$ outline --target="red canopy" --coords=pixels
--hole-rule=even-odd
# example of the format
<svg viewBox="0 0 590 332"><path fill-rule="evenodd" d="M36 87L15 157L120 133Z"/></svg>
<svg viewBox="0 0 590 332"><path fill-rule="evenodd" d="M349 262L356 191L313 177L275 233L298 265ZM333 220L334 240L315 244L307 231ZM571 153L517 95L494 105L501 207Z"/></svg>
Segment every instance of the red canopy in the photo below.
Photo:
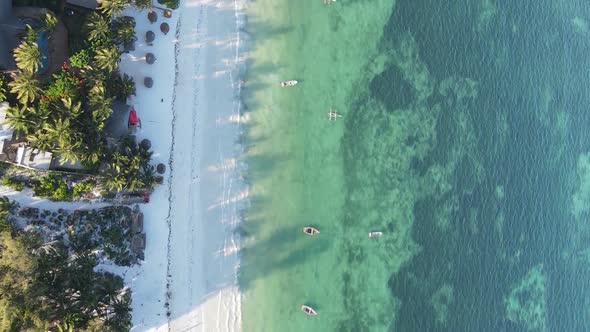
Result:
<svg viewBox="0 0 590 332"><path fill-rule="evenodd" d="M133 106L132 106L130 110L128 122L129 125L137 125L140 121L139 117L138 117L136 112Z"/></svg>

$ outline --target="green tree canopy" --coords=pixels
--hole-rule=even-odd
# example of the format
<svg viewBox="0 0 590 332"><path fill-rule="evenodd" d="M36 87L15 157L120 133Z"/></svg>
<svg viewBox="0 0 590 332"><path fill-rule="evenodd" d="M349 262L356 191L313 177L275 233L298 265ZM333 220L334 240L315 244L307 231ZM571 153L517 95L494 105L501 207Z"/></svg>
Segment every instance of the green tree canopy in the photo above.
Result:
<svg viewBox="0 0 590 332"><path fill-rule="evenodd" d="M39 82L32 73L21 73L14 76L12 81L7 84L11 88L10 92L16 94L18 99L21 104L26 104L34 101L36 97L40 94L41 90L39 86Z"/></svg>
<svg viewBox="0 0 590 332"><path fill-rule="evenodd" d="M46 13L42 20L41 19L42 23L41 30L44 31L48 32L52 30L58 22L57 18L52 14L50 13Z"/></svg>
<svg viewBox="0 0 590 332"><path fill-rule="evenodd" d="M37 43L35 42L23 41L14 51L14 57L17 67L22 71L28 73L34 73L38 71L42 64L42 57L41 52Z"/></svg>
<svg viewBox="0 0 590 332"><path fill-rule="evenodd" d="M114 46L110 46L112 47L107 47L97 50L94 59L96 64L98 68L112 72L117 71L119 64L120 51Z"/></svg>
<svg viewBox="0 0 590 332"><path fill-rule="evenodd" d="M129 1L127 0L98 0L98 10L99 10L104 14L109 17L113 17L124 9L129 5Z"/></svg>
<svg viewBox="0 0 590 332"><path fill-rule="evenodd" d="M33 132L35 124L32 119L31 115L35 112L33 107L26 105L18 105L8 108L6 115L6 121L9 126L17 133L17 135L21 133L25 135Z"/></svg>
<svg viewBox="0 0 590 332"><path fill-rule="evenodd" d="M96 12L92 12L88 17L87 23L85 25L85 30L87 34L90 41L97 41L106 40L110 37L110 33L109 22L103 16Z"/></svg>

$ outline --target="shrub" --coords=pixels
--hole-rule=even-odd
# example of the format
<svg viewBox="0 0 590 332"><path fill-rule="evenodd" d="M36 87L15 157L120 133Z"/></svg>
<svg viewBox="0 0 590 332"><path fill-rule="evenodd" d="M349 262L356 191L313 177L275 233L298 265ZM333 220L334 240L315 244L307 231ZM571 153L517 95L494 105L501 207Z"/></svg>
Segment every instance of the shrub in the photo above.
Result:
<svg viewBox="0 0 590 332"><path fill-rule="evenodd" d="M0 102L6 100L8 88L7 82L8 84L8 78L6 74L4 73L0 73Z"/></svg>
<svg viewBox="0 0 590 332"><path fill-rule="evenodd" d="M84 49L83 49L71 56L69 60L70 60L70 64L74 67L81 68L83 68L90 64L91 58L90 54L89 54L88 50Z"/></svg>
<svg viewBox="0 0 590 332"><path fill-rule="evenodd" d="M73 197L80 197L89 192L93 189L93 183L86 181L84 182L79 182L74 185L73 190Z"/></svg>
<svg viewBox="0 0 590 332"><path fill-rule="evenodd" d="M13 178L7 177L6 177L2 179L2 183L3 185L11 188L18 191L22 191L25 187L25 183L22 181L18 181Z"/></svg>
<svg viewBox="0 0 590 332"><path fill-rule="evenodd" d="M158 4L159 3L168 7L172 9L177 9L179 6L179 0L158 0Z"/></svg>
<svg viewBox="0 0 590 332"><path fill-rule="evenodd" d="M38 33L31 25L27 24L26 24L24 33L22 34L21 39L22 41L32 43L36 42L37 37L37 33Z"/></svg>
<svg viewBox="0 0 590 332"><path fill-rule="evenodd" d="M134 79L126 74L122 76L117 73L111 76L107 81L107 89L108 94L115 97L119 100L124 101L130 96L135 94L136 91Z"/></svg>
<svg viewBox="0 0 590 332"><path fill-rule="evenodd" d="M132 43L137 40L135 33L135 19L131 17L123 16L116 19L112 21L111 28L111 34L115 43L117 44L126 45Z"/></svg>
<svg viewBox="0 0 590 332"><path fill-rule="evenodd" d="M140 9L147 8L152 8L152 0L135 0L134 5L135 7Z"/></svg>
<svg viewBox="0 0 590 332"><path fill-rule="evenodd" d="M42 25L40 29L43 31L48 31L46 32L52 31L55 26L58 22L56 17L52 14L48 13L46 13L44 17L41 19Z"/></svg>
<svg viewBox="0 0 590 332"><path fill-rule="evenodd" d="M39 197L46 197L52 200L57 201L67 201L72 199L72 193L60 176L56 174L51 174L37 180L33 185L34 194Z"/></svg>
<svg viewBox="0 0 590 332"><path fill-rule="evenodd" d="M81 80L72 73L65 70L63 70L53 75L53 81L45 91L45 96L51 100L70 98L77 101L81 91Z"/></svg>

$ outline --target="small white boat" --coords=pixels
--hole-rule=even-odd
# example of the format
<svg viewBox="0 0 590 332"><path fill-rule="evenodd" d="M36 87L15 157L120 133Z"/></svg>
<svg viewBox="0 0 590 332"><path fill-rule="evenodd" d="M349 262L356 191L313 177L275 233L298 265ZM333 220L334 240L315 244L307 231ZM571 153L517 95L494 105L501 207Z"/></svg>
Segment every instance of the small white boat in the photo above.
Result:
<svg viewBox="0 0 590 332"><path fill-rule="evenodd" d="M309 315L313 316L317 315L317 313L314 309L309 306L305 305L302 305L301 308L302 311Z"/></svg>
<svg viewBox="0 0 590 332"><path fill-rule="evenodd" d="M378 237L383 235L383 232L377 231L373 231L368 233L369 235L369 237Z"/></svg>
<svg viewBox="0 0 590 332"><path fill-rule="evenodd" d="M308 227L304 227L303 230L304 233L311 236L316 235L320 233L320 231L313 227L307 226Z"/></svg>
<svg viewBox="0 0 590 332"><path fill-rule="evenodd" d="M298 84L298 81L296 80L287 80L289 81L284 81L280 83L281 85L281 87L287 87L294 86Z"/></svg>

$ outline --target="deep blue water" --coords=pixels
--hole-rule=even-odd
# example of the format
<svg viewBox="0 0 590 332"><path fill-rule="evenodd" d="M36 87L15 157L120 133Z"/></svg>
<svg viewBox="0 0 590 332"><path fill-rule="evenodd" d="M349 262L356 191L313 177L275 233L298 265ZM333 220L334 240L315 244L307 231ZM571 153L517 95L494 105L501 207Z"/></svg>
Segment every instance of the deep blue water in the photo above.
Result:
<svg viewBox="0 0 590 332"><path fill-rule="evenodd" d="M401 300L400 311L391 329L397 331L523 331L533 328L522 320L507 318L506 299L518 283L537 266L541 266L545 277L545 310L540 317L548 331L590 331L588 300L590 296L590 264L577 254L590 247L590 230L584 224L588 215L576 219L571 211L572 197L579 185L576 167L580 155L590 151L590 114L589 103L590 33L585 25L590 21L590 8L588 1L490 1L496 9L486 19L484 1L398 0L385 32L383 47L400 47L400 34L409 33L416 41L419 59L425 64L436 85L450 77L468 78L477 82L477 97L463 100L450 100L434 93L427 102L442 107L437 119L435 147L426 159L415 162L415 174L422 177L432 165L448 163L455 156L450 152L458 145L466 142L457 139L465 128L458 125L456 113L465 113L474 134L470 139L469 152L461 157L454 169L452 191L442 196L423 197L415 203L412 236L423 250L397 273L392 274L389 284L392 296ZM393 65L373 81L371 98L381 100L392 112L410 112L414 96L409 83L400 78L400 71ZM454 299L448 303L448 317L444 323L436 321L431 296L444 285L451 285ZM443 231L437 228L437 211L449 204L456 204L449 230ZM395 82L395 89L384 91L377 80ZM525 292L521 299L524 303L534 296ZM502 215L504 219L500 232L497 221ZM477 164L484 170L478 178Z"/></svg>
<svg viewBox="0 0 590 332"><path fill-rule="evenodd" d="M39 47L41 54L41 60L42 64L39 70L40 73L44 73L48 68L49 64L49 58L47 45L48 41L48 37L46 32L39 32L36 41Z"/></svg>

